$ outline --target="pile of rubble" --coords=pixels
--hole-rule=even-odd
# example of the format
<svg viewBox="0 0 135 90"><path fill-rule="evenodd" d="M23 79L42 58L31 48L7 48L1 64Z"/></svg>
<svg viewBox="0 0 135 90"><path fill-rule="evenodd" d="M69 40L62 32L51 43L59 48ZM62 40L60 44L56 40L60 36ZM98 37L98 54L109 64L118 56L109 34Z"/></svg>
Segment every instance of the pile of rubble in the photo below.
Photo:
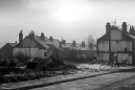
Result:
<svg viewBox="0 0 135 90"><path fill-rule="evenodd" d="M81 65L77 65L77 68L81 70L86 70L94 72L101 71L107 71L112 69L112 67L107 65L95 64L79 64Z"/></svg>

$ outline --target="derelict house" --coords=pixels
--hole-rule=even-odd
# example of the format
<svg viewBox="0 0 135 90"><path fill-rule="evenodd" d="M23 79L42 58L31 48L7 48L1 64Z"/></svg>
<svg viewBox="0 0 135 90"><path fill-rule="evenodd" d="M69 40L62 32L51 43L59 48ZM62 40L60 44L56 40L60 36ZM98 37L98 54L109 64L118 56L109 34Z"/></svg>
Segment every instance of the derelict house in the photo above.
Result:
<svg viewBox="0 0 135 90"><path fill-rule="evenodd" d="M114 60L113 56L117 56L118 60L118 63L123 64L135 64L135 35L135 31L133 26L131 27L130 28L129 33L127 30L127 26L126 22L123 22L121 28L115 25L112 25L109 23L106 24L106 33L97 40L97 50L98 60L102 62L108 62L112 60L113 58Z"/></svg>
<svg viewBox="0 0 135 90"><path fill-rule="evenodd" d="M34 33L31 33L23 39L22 38L22 42L21 40L20 43L14 47L13 51L13 55L16 56L22 55L26 57L37 58L42 58L42 59L46 57L48 49L49 49L49 47L44 41L45 37L43 36L40 37L35 35Z"/></svg>

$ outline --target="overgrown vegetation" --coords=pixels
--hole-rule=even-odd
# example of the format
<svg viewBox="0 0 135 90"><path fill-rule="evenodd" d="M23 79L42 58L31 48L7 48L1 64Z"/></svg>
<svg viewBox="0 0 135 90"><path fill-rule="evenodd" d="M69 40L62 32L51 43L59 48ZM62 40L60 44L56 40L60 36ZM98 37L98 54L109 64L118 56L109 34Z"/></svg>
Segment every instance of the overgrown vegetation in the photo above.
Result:
<svg viewBox="0 0 135 90"><path fill-rule="evenodd" d="M0 60L1 61L0 64L1 64L0 71L1 69L0 75L0 79L1 83L13 82L26 81L24 80L40 79L42 77L49 77L61 74L69 74L70 69L71 70L75 70L76 68L75 66L71 65L65 65L61 57L62 56L58 56L60 55L55 53L57 55L52 56L49 58L45 60L45 59L38 58L34 58L26 57L20 53L19 52L18 56L6 59L4 57L3 60Z"/></svg>
<svg viewBox="0 0 135 90"><path fill-rule="evenodd" d="M65 53L63 55L63 60L71 62L80 63L96 63L96 52L94 51L87 51L75 50L65 49Z"/></svg>

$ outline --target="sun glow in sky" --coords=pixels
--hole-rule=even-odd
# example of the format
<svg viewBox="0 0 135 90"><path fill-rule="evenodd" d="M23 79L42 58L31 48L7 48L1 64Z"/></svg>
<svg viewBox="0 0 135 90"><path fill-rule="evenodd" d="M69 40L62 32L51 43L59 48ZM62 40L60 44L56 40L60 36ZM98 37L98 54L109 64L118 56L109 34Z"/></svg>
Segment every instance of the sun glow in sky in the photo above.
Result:
<svg viewBox="0 0 135 90"><path fill-rule="evenodd" d="M80 2L76 0L75 1L73 0L65 0L67 1L63 0L64 1L61 0L59 5L53 14L55 15L53 16L57 19L56 20L63 22L61 23L68 23L77 22L84 18L84 17L89 13L87 12L91 10L86 6L86 3L85 5Z"/></svg>
<svg viewBox="0 0 135 90"><path fill-rule="evenodd" d="M92 15L93 7L90 6L90 4L87 4L87 0L49 0L51 1L47 0L47 1L45 0L43 3L43 0L41 0L33 2L33 0L31 0L30 7L30 8L37 9L40 11L42 10L43 13L44 11L46 15L46 10L48 9L47 13L48 12L50 16L52 16L51 18L56 20L57 22L64 23L68 24L74 22L80 22L78 21L82 20L87 17L91 17L87 15Z"/></svg>

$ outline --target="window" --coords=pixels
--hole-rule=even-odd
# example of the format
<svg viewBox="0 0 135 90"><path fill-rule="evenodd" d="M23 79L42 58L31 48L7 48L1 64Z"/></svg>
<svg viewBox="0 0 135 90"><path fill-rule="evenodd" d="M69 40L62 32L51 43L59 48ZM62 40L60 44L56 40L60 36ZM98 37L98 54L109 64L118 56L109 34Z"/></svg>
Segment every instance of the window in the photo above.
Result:
<svg viewBox="0 0 135 90"><path fill-rule="evenodd" d="M129 50L126 48L125 47L124 52L127 52Z"/></svg>

